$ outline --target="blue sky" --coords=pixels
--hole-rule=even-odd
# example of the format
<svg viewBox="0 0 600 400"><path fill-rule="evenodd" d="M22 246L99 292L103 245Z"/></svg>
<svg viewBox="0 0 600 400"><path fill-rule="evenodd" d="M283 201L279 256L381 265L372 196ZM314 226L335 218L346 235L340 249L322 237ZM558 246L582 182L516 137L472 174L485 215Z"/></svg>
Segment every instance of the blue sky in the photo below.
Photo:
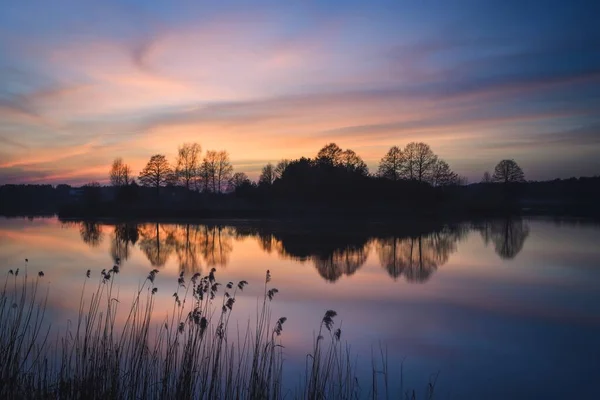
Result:
<svg viewBox="0 0 600 400"><path fill-rule="evenodd" d="M502 158L513 158L521 164L529 180L600 174L600 5L593 1L347 1L287 2L55 1L2 2L0 17L0 183L18 182L83 183L92 180L106 181L109 164L119 155L138 172L153 153L165 153L173 162L178 145L195 140L206 150L228 150L235 169L255 177L265 162L315 155L319 148L332 141L361 155L373 172L388 147L424 140L459 173L476 182Z"/></svg>

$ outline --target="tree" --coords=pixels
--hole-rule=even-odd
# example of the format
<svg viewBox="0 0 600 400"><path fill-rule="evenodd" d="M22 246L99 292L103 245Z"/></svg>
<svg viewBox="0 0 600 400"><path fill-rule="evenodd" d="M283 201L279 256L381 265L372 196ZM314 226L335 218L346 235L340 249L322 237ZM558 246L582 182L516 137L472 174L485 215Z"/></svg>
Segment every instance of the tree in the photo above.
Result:
<svg viewBox="0 0 600 400"><path fill-rule="evenodd" d="M172 183L174 174L165 156L161 154L157 154L152 156L147 164L140 174L139 179L142 186L156 188L157 196L159 195L160 187L166 186L167 184Z"/></svg>
<svg viewBox="0 0 600 400"><path fill-rule="evenodd" d="M227 186L231 178L233 168L230 163L228 153L225 151L207 151L202 164L200 174L203 181L204 191L211 191L215 193L221 193Z"/></svg>
<svg viewBox="0 0 600 400"><path fill-rule="evenodd" d="M378 176L386 178L395 181L399 180L402 176L405 166L405 160L401 149L397 146L390 147L390 149L382 159L381 159L378 170Z"/></svg>
<svg viewBox="0 0 600 400"><path fill-rule="evenodd" d="M340 163L341 156L343 152L341 148L334 143L329 143L322 148L318 153L316 158L317 162L321 164L334 166Z"/></svg>
<svg viewBox="0 0 600 400"><path fill-rule="evenodd" d="M215 181L217 184L216 190L213 188L216 192L221 193L228 183L231 177L233 170L233 168L229 160L229 154L225 151L217 151L216 166L215 173L216 177Z"/></svg>
<svg viewBox="0 0 600 400"><path fill-rule="evenodd" d="M353 150L347 149L340 154L339 159L339 164L344 167L347 171L359 174L364 176L368 176L368 168L366 164L361 157L356 154Z"/></svg>
<svg viewBox="0 0 600 400"><path fill-rule="evenodd" d="M525 180L524 174L522 170L518 164L514 160L510 159L506 159L501 161L496 165L492 179L494 182L511 183L524 182Z"/></svg>
<svg viewBox="0 0 600 400"><path fill-rule="evenodd" d="M278 162L275 168L275 172L276 178L281 178L285 170L290 163L290 160L286 159L282 159L282 160Z"/></svg>
<svg viewBox="0 0 600 400"><path fill-rule="evenodd" d="M132 180L131 175L131 170L129 166L123 162L123 158L119 157L114 160L109 174L111 185L117 187L126 186L130 184Z"/></svg>
<svg viewBox="0 0 600 400"><path fill-rule="evenodd" d="M175 172L178 182L187 189L190 190L190 189L197 179L200 173L200 161L201 146L197 143L185 143L179 147Z"/></svg>
<svg viewBox="0 0 600 400"><path fill-rule="evenodd" d="M268 186L272 185L275 180L277 177L275 171L275 167L270 163L269 163L263 167L261 174L259 178L259 185L264 185Z"/></svg>
<svg viewBox="0 0 600 400"><path fill-rule="evenodd" d="M487 171L485 172L484 173L481 182L484 183L490 183L492 182L492 178L490 173Z"/></svg>
<svg viewBox="0 0 600 400"><path fill-rule="evenodd" d="M215 151L207 151L205 156L200 167L200 172L199 174L201 182L202 190L204 192L211 192L215 184L214 180L216 168L216 160L217 156Z"/></svg>
<svg viewBox="0 0 600 400"><path fill-rule="evenodd" d="M446 186L455 185L459 183L459 179L458 175L451 170L449 166L445 161L441 160L437 160L432 168L431 179L431 185L441 187Z"/></svg>
<svg viewBox="0 0 600 400"><path fill-rule="evenodd" d="M246 174L242 172L238 172L234 174L233 175L229 182L229 189L230 191L234 191L242 187L247 185L251 185L252 183Z"/></svg>
<svg viewBox="0 0 600 400"><path fill-rule="evenodd" d="M435 164L437 160L437 156L434 154L429 145L421 142L418 143L412 142L407 144L403 153L406 159L403 177L407 179L414 179L420 182L429 181Z"/></svg>

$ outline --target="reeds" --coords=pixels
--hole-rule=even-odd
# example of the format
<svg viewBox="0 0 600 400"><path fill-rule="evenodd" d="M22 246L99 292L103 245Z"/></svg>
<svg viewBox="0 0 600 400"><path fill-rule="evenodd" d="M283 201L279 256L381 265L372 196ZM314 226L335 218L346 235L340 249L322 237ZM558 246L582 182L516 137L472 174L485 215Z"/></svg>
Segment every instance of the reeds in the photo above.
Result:
<svg viewBox="0 0 600 400"><path fill-rule="evenodd" d="M43 272L32 278L25 273L9 271L0 296L0 399L34 398L39 399L274 399L284 398L335 399L377 398L379 394L375 384L361 388L356 377L356 363L352 362L350 347L341 342L341 328L334 329L335 311L328 310L322 319L311 353L306 357L306 371L297 388L291 389L283 384L284 349L281 339L287 317L273 319L270 305L279 291L271 285L271 274L267 270L262 296L257 300L256 320L243 331L230 328L230 318L235 308L237 295L249 284L245 281L229 282L224 286L217 282L214 268L207 276L193 275L188 281L182 272L178 279L171 310L161 323L156 323L155 308L158 289L154 283L159 270L152 270L134 294L128 309L120 311L121 304L115 279L119 271L118 264L109 270L103 270L97 283L90 289L90 270L84 275L77 320L50 340L51 327L45 322L47 291L44 296L39 293ZM378 374L384 373L387 388L387 359L381 353L384 367L380 372L373 367L375 383ZM117 323L117 315L124 316L124 322Z"/></svg>

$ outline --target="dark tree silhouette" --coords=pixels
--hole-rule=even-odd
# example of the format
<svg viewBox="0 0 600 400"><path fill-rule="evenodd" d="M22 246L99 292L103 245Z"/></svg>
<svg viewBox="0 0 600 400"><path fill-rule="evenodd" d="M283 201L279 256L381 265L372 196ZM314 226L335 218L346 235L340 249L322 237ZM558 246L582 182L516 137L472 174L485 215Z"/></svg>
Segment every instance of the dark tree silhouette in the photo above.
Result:
<svg viewBox="0 0 600 400"><path fill-rule="evenodd" d="M239 189L245 186L249 186L252 183L246 174L242 172L236 172L238 173L234 173L229 183L229 191L234 191Z"/></svg>
<svg viewBox="0 0 600 400"><path fill-rule="evenodd" d="M110 181L112 186L119 187L126 186L132 183L133 178L132 177L131 169L128 165L124 163L122 158L118 157L113 162L109 175Z"/></svg>
<svg viewBox="0 0 600 400"><path fill-rule="evenodd" d="M346 169L349 172L357 174L364 176L368 176L368 168L366 164L361 157L356 154L353 150L347 149L342 152L339 158L339 165Z"/></svg>
<svg viewBox="0 0 600 400"><path fill-rule="evenodd" d="M229 154L225 151L207 151L201 166L201 175L204 182L204 191L211 191L214 193L222 193L223 190L226 189L232 175L233 169L229 160Z"/></svg>
<svg viewBox="0 0 600 400"><path fill-rule="evenodd" d="M501 160L496 166L492 178L493 182L512 183L525 182L525 177L523 172L519 165L515 161L511 159Z"/></svg>
<svg viewBox="0 0 600 400"><path fill-rule="evenodd" d="M157 154L152 156L150 160L140 174L139 179L142 186L148 187L152 187L156 189L157 197L159 194L160 188L165 186L173 182L174 174L165 156L160 154Z"/></svg>
<svg viewBox="0 0 600 400"><path fill-rule="evenodd" d="M451 170L449 166L444 160L438 159L434 164L432 168L431 175L431 182L430 182L433 186L440 187L455 185L459 183L459 179L458 175Z"/></svg>
<svg viewBox="0 0 600 400"><path fill-rule="evenodd" d="M428 182L431 178L434 166L437 161L437 156L434 154L429 145L421 142L412 142L407 144L403 152L405 160L404 177L406 179L413 179L422 182Z"/></svg>
<svg viewBox="0 0 600 400"><path fill-rule="evenodd" d="M390 147L390 149L382 159L381 159L378 170L378 176L395 181L399 180L402 177L405 165L405 160L401 149L397 146Z"/></svg>
<svg viewBox="0 0 600 400"><path fill-rule="evenodd" d="M317 163L321 164L326 165L334 166L339 164L340 162L343 151L341 148L334 143L329 143L319 150L316 159Z"/></svg>
<svg viewBox="0 0 600 400"><path fill-rule="evenodd" d="M259 178L259 185L267 186L271 186L277 177L275 171L275 167L270 163L269 163L263 167L261 174Z"/></svg>
<svg viewBox="0 0 600 400"><path fill-rule="evenodd" d="M184 187L189 190L192 189L200 173L201 157L200 159L201 147L198 143L186 143L178 148L178 154L176 164L175 174L178 182Z"/></svg>
<svg viewBox="0 0 600 400"><path fill-rule="evenodd" d="M275 168L275 174L276 178L281 178L285 170L290 163L290 160L286 159L282 159L282 160L278 162Z"/></svg>

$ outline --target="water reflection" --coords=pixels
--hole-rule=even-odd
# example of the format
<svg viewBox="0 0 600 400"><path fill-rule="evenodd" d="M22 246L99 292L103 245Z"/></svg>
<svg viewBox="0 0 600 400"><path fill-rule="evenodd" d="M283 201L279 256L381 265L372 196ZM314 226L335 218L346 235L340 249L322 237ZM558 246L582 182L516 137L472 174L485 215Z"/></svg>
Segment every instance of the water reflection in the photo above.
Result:
<svg viewBox="0 0 600 400"><path fill-rule="evenodd" d="M415 232L403 227L402 231L387 231L383 233L377 228L362 226L355 229L325 228L298 229L287 225L283 228L279 226L244 224L230 226L222 224L197 224L123 223L114 225L111 235L110 255L115 262L123 263L130 257L132 249L137 245L153 267L163 267L171 256L175 255L180 271L187 273L203 272L203 267L226 267L234 247L234 239L254 238L262 251L284 258L311 264L325 281L335 282L343 276L351 276L366 263L370 250L374 248L380 264L394 280L402 278L408 282L425 283L439 267L443 266L457 249L457 243L467 235L470 228L479 231L486 244L493 243L497 254L503 259L514 259L522 249L529 232L529 226L520 218L504 218L471 225L463 224L445 225ZM93 247L98 246L103 238L102 226L97 222L85 221L78 224L82 241Z"/></svg>
<svg viewBox="0 0 600 400"><path fill-rule="evenodd" d="M98 222L92 221L85 221L80 224L79 232L82 239L86 244L92 247L98 247L101 243L103 238L103 234L101 226Z"/></svg>
<svg viewBox="0 0 600 400"><path fill-rule="evenodd" d="M266 230L261 230L254 233L258 238L261 248L268 253L275 252L283 258L287 258L302 262L308 262L312 263L321 277L327 281L334 282L344 275L348 276L353 274L367 261L370 240L368 234L345 234L317 231L280 231L273 233Z"/></svg>
<svg viewBox="0 0 600 400"><path fill-rule="evenodd" d="M420 233L418 236L405 238L393 237L381 239L377 242L376 247L380 263L390 276L395 280L402 276L409 282L425 282L438 268L449 260L450 255L457 250L456 243L468 233L468 229L462 225L452 227L446 227L441 230L424 235Z"/></svg>
<svg viewBox="0 0 600 400"><path fill-rule="evenodd" d="M173 235L169 226L157 223L151 224L141 225L139 229L141 238L139 246L150 262L153 267L163 267L166 263L170 255L175 250L175 241Z"/></svg>
<svg viewBox="0 0 600 400"><path fill-rule="evenodd" d="M115 225L113 233L111 234L110 253L112 258L115 263L121 263L129 258L132 249L135 245L139 238L139 229L137 224L124 223Z"/></svg>
<svg viewBox="0 0 600 400"><path fill-rule="evenodd" d="M507 260L514 259L524 246L525 241L529 234L529 226L522 218L514 217L507 217L502 219L487 221L476 227L481 233L483 239L486 246L491 242L494 244L495 252L503 259Z"/></svg>

